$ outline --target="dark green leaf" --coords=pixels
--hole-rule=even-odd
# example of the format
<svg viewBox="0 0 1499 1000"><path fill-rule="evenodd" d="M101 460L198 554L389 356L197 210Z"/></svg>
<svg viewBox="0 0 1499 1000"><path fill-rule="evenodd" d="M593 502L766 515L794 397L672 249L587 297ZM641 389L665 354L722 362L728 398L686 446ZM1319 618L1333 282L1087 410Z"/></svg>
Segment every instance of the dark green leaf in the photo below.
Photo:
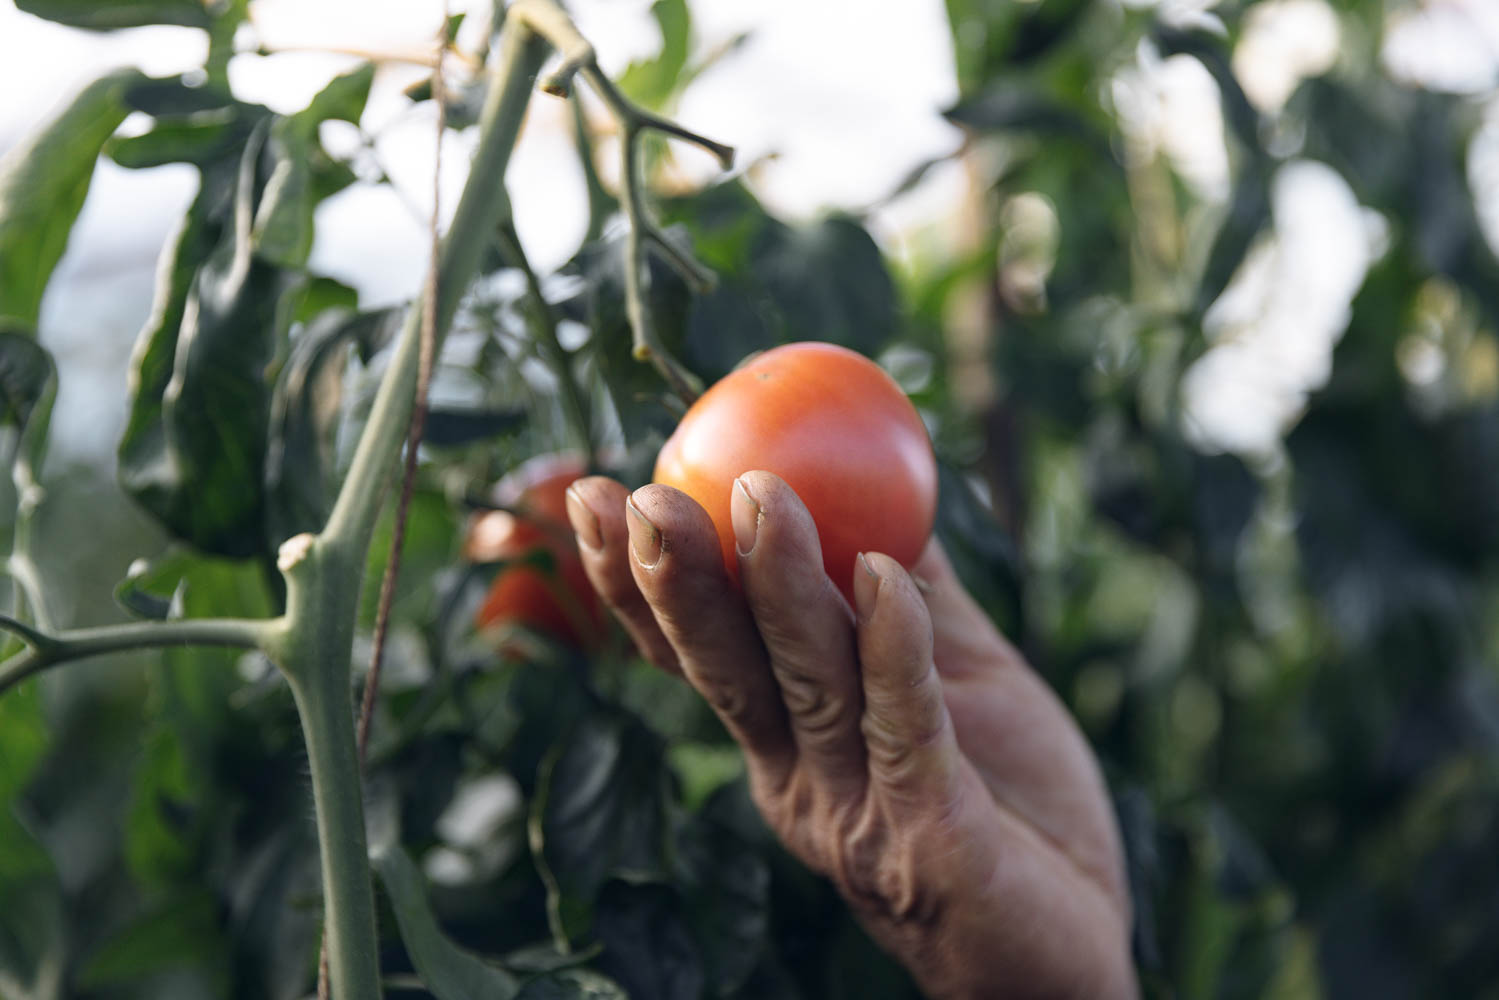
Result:
<svg viewBox="0 0 1499 1000"><path fill-rule="evenodd" d="M1271 221L1268 178L1262 170L1246 170L1235 188L1228 213L1215 238L1206 261L1195 302L1196 313L1200 316L1218 299L1245 258L1255 238L1265 231Z"/></svg>
<svg viewBox="0 0 1499 1000"><path fill-rule="evenodd" d="M759 962L766 946L770 916L770 872L764 859L730 827L701 814L682 827L677 842L676 863L689 926L700 951L706 979L713 995L728 996L747 980Z"/></svg>
<svg viewBox="0 0 1499 1000"><path fill-rule="evenodd" d="M532 809L532 847L537 863L549 877L549 904L571 938L586 927L586 917L605 882L614 875L635 880L665 877L667 775L658 738L636 718L620 713L598 712L585 717L559 745L543 767Z"/></svg>
<svg viewBox="0 0 1499 1000"><path fill-rule="evenodd" d="M439 1000L472 1000L477 997L505 1000L516 996L519 988L515 979L501 968L488 964L472 953L457 946L443 933L429 904L421 872L400 847L391 847L374 854L372 861L391 901L406 949L426 988Z"/></svg>
<svg viewBox="0 0 1499 1000"><path fill-rule="evenodd" d="M192 0L17 0L16 5L19 10L66 25L93 30L107 30L160 24L207 28L211 22L209 10L203 3Z"/></svg>
<svg viewBox="0 0 1499 1000"><path fill-rule="evenodd" d="M337 470L334 464L335 433L341 412L344 363L353 348L367 355L389 336L389 328L398 313L393 310L363 313L324 311L296 336L278 375L271 401L265 475L268 497L268 541L276 543L304 531L318 531L331 507Z"/></svg>
<svg viewBox="0 0 1499 1000"><path fill-rule="evenodd" d="M288 278L253 253L250 223L254 209L260 142L251 142L233 174L225 167L205 171L202 188L163 263L155 306L136 349L131 418L120 444L119 475L126 490L177 537L211 553L241 557L265 551L265 467L271 392L265 374L279 346L277 308Z"/></svg>
<svg viewBox="0 0 1499 1000"><path fill-rule="evenodd" d="M254 125L254 118L238 109L222 108L179 117L160 119L152 130L137 136L114 138L104 150L119 166L134 169L148 168L176 162L187 162L201 167L218 161L229 155L246 140Z"/></svg>
<svg viewBox="0 0 1499 1000"><path fill-rule="evenodd" d="M707 984L702 960L677 893L668 886L653 884L637 885L617 880L606 884L598 902L594 931L605 947L598 964L633 996L670 1000L700 1000Z"/></svg>
<svg viewBox="0 0 1499 1000"><path fill-rule="evenodd" d="M1019 65L1039 61L1064 45L1082 18L1093 5L1086 0L1040 0L1034 3L1017 4L996 0L946 0L948 19L952 30L959 82L965 94L971 92L996 74L1008 71Z"/></svg>
<svg viewBox="0 0 1499 1000"><path fill-rule="evenodd" d="M51 355L30 336L0 330L0 423L18 428L20 434L14 460L18 466L18 482L39 483L47 443L51 414L57 391L57 373ZM20 497L19 503L33 503L34 497Z"/></svg>
<svg viewBox="0 0 1499 1000"><path fill-rule="evenodd" d="M0 996L24 999L56 994L64 972L67 946L64 893L50 857L17 814L21 806L4 793L11 774L0 759L0 821L0 884L5 890L5 906L0 908ZM12 692L0 701L0 724L8 725L17 722L17 711L5 709L5 700L22 702L25 711L36 711L35 698L26 699L21 692ZM22 741L8 741L0 731L0 751L23 750Z"/></svg>
<svg viewBox="0 0 1499 1000"><path fill-rule="evenodd" d="M118 70L88 85L61 113L38 132L0 158L0 319L9 318L35 328L46 284L65 249L72 228L88 192L100 150L129 112L122 98L129 86L145 78L136 70Z"/></svg>
<svg viewBox="0 0 1499 1000"><path fill-rule="evenodd" d="M964 100L944 112L944 117L956 124L984 132L1034 132L1050 138L1059 137L1081 140L1103 155L1105 164L1114 159L1107 136L1075 110L1024 84L1002 79L991 84L978 95Z"/></svg>
<svg viewBox="0 0 1499 1000"><path fill-rule="evenodd" d="M524 409L491 409L487 410L442 408L433 410L428 414L423 437L424 443L438 447L461 447L496 437L524 425L530 416Z"/></svg>
<svg viewBox="0 0 1499 1000"><path fill-rule="evenodd" d="M239 105L228 90L188 75L179 75L159 78L141 77L125 90L124 101L131 110L140 111L157 118L189 116L197 113L258 106Z"/></svg>
<svg viewBox="0 0 1499 1000"><path fill-rule="evenodd" d="M836 343L871 356L879 353L895 334L898 314L895 290L878 248L865 229L853 218L836 215L796 229L770 217L739 184L718 186L695 197L673 201L662 207L665 217L688 231L694 251L721 275L716 289L693 298L687 315L683 356L692 368L710 382L727 373L749 353L792 341L817 340Z"/></svg>

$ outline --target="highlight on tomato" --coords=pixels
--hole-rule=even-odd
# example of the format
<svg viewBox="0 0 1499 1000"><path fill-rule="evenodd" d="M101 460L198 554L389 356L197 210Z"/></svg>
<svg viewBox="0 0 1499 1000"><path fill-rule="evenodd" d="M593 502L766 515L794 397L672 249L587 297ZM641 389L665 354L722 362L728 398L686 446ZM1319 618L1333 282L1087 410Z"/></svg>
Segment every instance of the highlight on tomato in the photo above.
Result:
<svg viewBox="0 0 1499 1000"><path fill-rule="evenodd" d="M729 572L737 579L738 565L730 508L734 480L746 471L765 470L782 477L802 499L817 526L826 572L851 601L855 557L866 550L885 553L908 567L919 558L930 537L936 512L937 470L929 436L918 413L898 385L877 363L849 349L826 343L804 342L785 345L759 354L715 384L692 405L658 456L653 480L679 489L700 502L714 522Z"/></svg>
<svg viewBox="0 0 1499 1000"><path fill-rule="evenodd" d="M491 497L499 509L478 513L469 521L462 556L473 563L503 562L474 618L477 629L495 636L502 649L513 649L513 630L518 627L541 633L577 649L594 649L602 640L605 629L604 610L585 573L565 511L566 488L587 472L585 460L574 454L558 453L538 456L519 465L496 484Z"/></svg>

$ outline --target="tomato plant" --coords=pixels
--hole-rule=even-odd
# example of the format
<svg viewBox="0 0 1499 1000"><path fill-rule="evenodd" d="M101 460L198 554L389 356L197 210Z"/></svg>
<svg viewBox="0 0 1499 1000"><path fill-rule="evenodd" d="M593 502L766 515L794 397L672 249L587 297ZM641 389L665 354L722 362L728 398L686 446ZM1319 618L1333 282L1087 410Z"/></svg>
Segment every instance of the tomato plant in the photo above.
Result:
<svg viewBox="0 0 1499 1000"><path fill-rule="evenodd" d="M689 410L658 456L654 480L680 489L702 504L714 522L730 572L737 574L736 546L730 515L731 490L738 475L755 470L770 471L788 482L807 506L817 526L827 573L851 600L854 559L862 551L880 551L909 566L918 559L931 533L936 508L937 472L930 439L918 413L892 378L878 365L852 350L827 343L808 342L785 345L760 354L715 384Z"/></svg>
<svg viewBox="0 0 1499 1000"><path fill-rule="evenodd" d="M564 507L567 488L587 472L584 460L571 454L545 454L529 460L505 476L495 487L494 500L501 508L480 513L471 519L464 544L464 558L477 563L502 562L475 618L477 628L498 633L506 627L519 626L541 632L579 649L595 646L603 631L603 611L583 568Z"/></svg>

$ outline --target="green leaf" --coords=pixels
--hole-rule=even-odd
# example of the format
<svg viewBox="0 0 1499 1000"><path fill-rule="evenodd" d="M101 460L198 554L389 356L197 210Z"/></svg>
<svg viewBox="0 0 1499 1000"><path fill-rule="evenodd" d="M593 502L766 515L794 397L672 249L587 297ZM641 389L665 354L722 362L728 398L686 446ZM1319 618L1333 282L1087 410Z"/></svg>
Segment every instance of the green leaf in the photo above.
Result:
<svg viewBox="0 0 1499 1000"><path fill-rule="evenodd" d="M528 411L520 408L488 409L470 409L442 408L428 412L422 443L437 447L460 447L491 439L525 425L528 419Z"/></svg>
<svg viewBox="0 0 1499 1000"><path fill-rule="evenodd" d="M679 831L675 860L678 880L685 902L688 925L701 951L705 976L714 995L729 996L750 977L766 948L770 921L770 871L765 861L735 830L707 815L697 815Z"/></svg>
<svg viewBox="0 0 1499 1000"><path fill-rule="evenodd" d="M310 276L297 292L291 312L292 323L309 323L327 310L344 310L352 312L358 308L358 294L356 289L333 278L320 275ZM372 345L372 350L383 346L383 342Z"/></svg>
<svg viewBox="0 0 1499 1000"><path fill-rule="evenodd" d="M440 600L431 584L437 574L451 566L457 553L460 524L457 514L445 495L431 489L418 489L413 493L405 526L402 571L397 582L391 610L392 622L427 623ZM394 507L392 503L382 514L370 544L366 569L367 579L378 580L388 559L394 525ZM359 606L359 620L362 626L372 627L378 602L379 587L364 587Z"/></svg>
<svg viewBox="0 0 1499 1000"><path fill-rule="evenodd" d="M162 264L153 314L137 343L132 376L133 400L129 422L119 447L119 475L124 489L178 537L209 553L244 557L266 551L264 471L271 395L265 374L278 348L278 306L288 278L253 253L251 227L261 142L250 143L232 173L226 163L204 171L202 187Z"/></svg>
<svg viewBox="0 0 1499 1000"><path fill-rule="evenodd" d="M5 906L0 908L0 996L19 1000L60 996L65 969L67 940L64 893L51 858L13 811L17 808L6 799L6 808L0 812L0 886L4 886Z"/></svg>
<svg viewBox="0 0 1499 1000"><path fill-rule="evenodd" d="M274 544L301 532L319 530L331 506L336 474L334 459L335 433L341 413L342 378L349 349L356 348L367 357L388 337L398 310L357 313L332 310L323 312L294 338L289 354L278 375L271 402L265 477L268 494L268 539Z"/></svg>
<svg viewBox="0 0 1499 1000"><path fill-rule="evenodd" d="M128 86L145 78L136 70L118 70L90 84L48 125L0 158L0 319L9 318L35 328L45 288L67 245L69 234L88 193L99 152L129 111L122 99Z"/></svg>
<svg viewBox="0 0 1499 1000"><path fill-rule="evenodd" d="M107 30L160 24L207 28L212 22L208 6L196 0L16 0L16 7L21 11L63 24L93 30Z"/></svg>
<svg viewBox="0 0 1499 1000"><path fill-rule="evenodd" d="M899 314L895 288L878 247L860 223L847 216L832 216L805 226L791 227L768 215L740 184L724 184L689 198L673 200L662 207L664 219L684 226L699 257L720 274L716 289L693 298L687 315L682 356L708 382L723 376L749 353L792 341L817 340L840 344L873 357L895 336Z"/></svg>
<svg viewBox="0 0 1499 1000"><path fill-rule="evenodd" d="M267 115L269 110L257 105L244 104L236 101L228 89L197 79L199 75L179 75L154 78L146 77L132 83L127 89L124 96L125 103L131 110L140 111L157 118L170 118L193 115L200 112L253 109Z"/></svg>
<svg viewBox="0 0 1499 1000"><path fill-rule="evenodd" d="M583 931L597 895L608 880L615 876L639 880L665 877L667 778L659 739L637 719L622 712L610 711L587 715L555 749L542 767L538 790L532 804L531 837L533 855L548 884L548 898L554 926L572 939Z"/></svg>
<svg viewBox="0 0 1499 1000"><path fill-rule="evenodd" d="M421 872L400 847L389 847L376 852L371 859L391 901L407 952L425 987L439 1000L469 1000L478 997L508 1000L520 992L516 980L505 970L487 963L476 955L455 945L442 931L427 899Z"/></svg>
<svg viewBox="0 0 1499 1000"><path fill-rule="evenodd" d="M701 1000L707 984L703 961L679 897L671 887L658 884L631 884L617 879L606 884L598 902L595 932L605 948L598 964L634 997L650 997L654 1000Z"/></svg>
<svg viewBox="0 0 1499 1000"><path fill-rule="evenodd" d="M330 174L333 166L316 142L319 123L334 118L357 123L366 102L374 74L373 63L366 63L334 79L299 113L278 119L272 127L265 152L273 166L255 215L252 241L256 254L282 267L297 268L305 264L313 244L313 211L318 201L343 185Z"/></svg>
<svg viewBox="0 0 1499 1000"><path fill-rule="evenodd" d="M658 54L650 59L632 63L617 80L624 93L642 105L653 108L661 108L672 96L687 61L691 31L691 15L685 0L656 0L650 11L661 32L663 43Z"/></svg>
<svg viewBox="0 0 1499 1000"><path fill-rule="evenodd" d="M213 649L168 649L149 668L151 724L144 737L144 751L135 767L131 807L125 823L124 849L132 874L144 881L161 885L191 879L214 848L214 839L233 818L226 804L235 800L235 789L224 781L223 771L237 755L228 749L239 743L238 755L251 757L262 781L273 772L259 747L239 742L255 728L253 720L234 710L235 696L245 685L237 669L240 651ZM134 571L129 580L137 605L165 607L169 618L185 618L221 615L265 618L272 612L266 584L258 567L251 563L206 558L180 550ZM267 817L274 815L270 799L262 792L255 806Z"/></svg>
<svg viewBox="0 0 1499 1000"><path fill-rule="evenodd" d="M143 169L176 162L188 162L202 167L222 159L245 141L254 126L254 119L238 108L221 108L179 117L159 119L151 131L135 136L114 138L105 146L105 153L120 166L132 169Z"/></svg>
<svg viewBox="0 0 1499 1000"><path fill-rule="evenodd" d="M981 92L960 102L942 113L948 120L958 125L984 132L1034 132L1050 138L1058 137L1080 139L1111 162L1114 158L1107 134L1074 109L1052 98L1037 87L1009 79L1001 79L992 82Z"/></svg>
<svg viewBox="0 0 1499 1000"><path fill-rule="evenodd" d="M40 470L44 458L51 413L57 390L56 368L49 352L28 335L0 329L0 423L19 428L20 436L15 455L18 482L33 484L40 480ZM20 497L17 502L28 503L32 498Z"/></svg>
<svg viewBox="0 0 1499 1000"><path fill-rule="evenodd" d="M166 970L195 966L215 971L223 986L228 986L226 962L230 945L221 928L218 903L211 893L200 887L186 889L157 901L154 906L113 935L89 957L78 974L78 986L94 990L131 984Z"/></svg>
<svg viewBox="0 0 1499 1000"><path fill-rule="evenodd" d="M626 441L632 445L651 441L656 434L663 441L675 424L675 417L663 402L667 388L658 373L632 356L632 334L624 308L623 239L587 244L567 266L566 271L582 279L573 295L558 306L562 315L586 324L592 331L593 356L620 419ZM650 278L647 297L650 315L664 345L678 357L689 299L688 287L662 262L647 254Z"/></svg>
<svg viewBox="0 0 1499 1000"><path fill-rule="evenodd" d="M4 887L5 905L0 907L0 996L46 995L45 985L60 976L64 945L62 892L52 861L23 820L21 792L48 747L48 732L42 713L41 687L33 681L0 697L0 886Z"/></svg>
<svg viewBox="0 0 1499 1000"><path fill-rule="evenodd" d="M1066 46L1079 21L1094 6L1087 0L1043 0L1035 3L1017 4L1002 0L945 0L952 32L958 80L964 93L970 93L997 74L1021 65L1035 62Z"/></svg>

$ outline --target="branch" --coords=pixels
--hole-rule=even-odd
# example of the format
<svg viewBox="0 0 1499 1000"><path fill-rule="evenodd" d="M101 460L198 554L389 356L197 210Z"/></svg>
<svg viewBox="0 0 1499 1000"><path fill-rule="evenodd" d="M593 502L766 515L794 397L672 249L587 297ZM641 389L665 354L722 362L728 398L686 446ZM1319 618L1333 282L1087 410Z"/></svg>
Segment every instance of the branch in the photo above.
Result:
<svg viewBox="0 0 1499 1000"><path fill-rule="evenodd" d="M670 240L651 216L643 198L639 144L642 133L652 131L700 146L716 157L725 170L733 166L734 149L655 114L630 101L599 68L594 49L554 0L516 0L509 13L549 41L562 57L562 63L539 83L544 91L566 97L574 77L581 75L592 87L621 127L621 199L630 228L625 245L626 310L633 332L633 353L637 359L651 361L677 393L689 404L701 391L697 380L662 345L650 317L646 295L645 249L654 249L697 291L713 287L713 273Z"/></svg>
<svg viewBox="0 0 1499 1000"><path fill-rule="evenodd" d="M89 657L128 650L195 645L259 648L269 634L281 624L279 620L215 619L190 619L162 622L139 622L71 630L49 634L8 616L0 615L0 630L18 636L30 649L0 663L0 694L31 676L56 665Z"/></svg>
<svg viewBox="0 0 1499 1000"><path fill-rule="evenodd" d="M516 61L506 64L488 96L480 118L480 145L473 162L470 182L465 187L442 247L434 329L435 349L439 350L459 303L477 271L481 253L509 209L502 180L529 100L530 88L545 52L540 40L520 25L505 34L513 40L507 55ZM349 471L320 540L354 567L368 548L384 489L409 425L417 381L422 309L419 305L409 311L399 345L381 385Z"/></svg>

